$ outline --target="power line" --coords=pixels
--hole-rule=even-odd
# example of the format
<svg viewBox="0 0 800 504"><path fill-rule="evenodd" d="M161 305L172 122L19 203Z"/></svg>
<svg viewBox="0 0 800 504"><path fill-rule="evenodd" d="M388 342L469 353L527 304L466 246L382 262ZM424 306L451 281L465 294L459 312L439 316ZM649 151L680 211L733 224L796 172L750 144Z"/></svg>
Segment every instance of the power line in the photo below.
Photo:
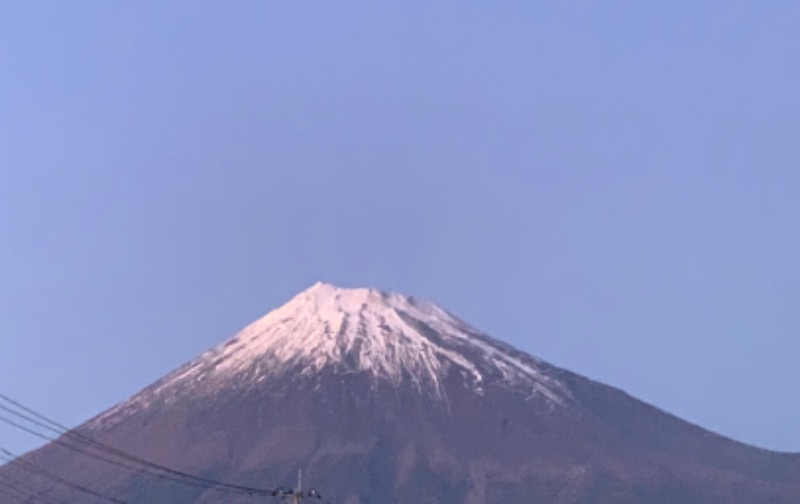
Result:
<svg viewBox="0 0 800 504"><path fill-rule="evenodd" d="M10 413L29 422L100 452L144 467L138 467L123 463L86 450L53 437L26 427L5 417L0 416L0 420L30 434L55 443L88 456L129 470L178 483L211 490L234 491L251 495L276 496L276 490L252 487L224 482L194 475L170 468L130 454L99 442L74 430L69 429L63 425L10 398L4 394L0 394L0 400L12 405L28 414L26 415L1 404L0 409Z"/></svg>
<svg viewBox="0 0 800 504"><path fill-rule="evenodd" d="M24 411L56 427L62 431L69 431L69 428L43 415L16 401L5 395L0 393L0 399L7 402Z"/></svg>
<svg viewBox="0 0 800 504"><path fill-rule="evenodd" d="M4 449L0 449L0 457L13 465L21 468L31 473L40 475L45 478L76 490L116 504L128 504L126 501L110 496L101 493L71 481L64 479L29 462L22 461L19 457Z"/></svg>
<svg viewBox="0 0 800 504"><path fill-rule="evenodd" d="M28 428L1 415L0 416L0 421L30 434L81 454L139 474L144 474L156 478L170 481L209 490L214 488L207 485L187 480L184 480L164 474L155 473L143 468L137 467L94 453L87 451L63 441L61 438L54 438Z"/></svg>
<svg viewBox="0 0 800 504"><path fill-rule="evenodd" d="M213 486L206 483L185 479L160 472L154 472L144 467L139 467L96 453L87 450L69 443L60 438L53 437L27 427L0 414L0 421L39 438L53 443L78 453L139 474L143 474L161 480L165 480L207 490L234 491L242 491L223 487ZM28 416L0 405L0 410L5 410L18 417L54 432L60 432L48 426L34 420ZM118 456L118 454L101 449L93 444L89 444L84 442L88 448L98 450L104 453L111 453ZM64 435L64 437L70 438L72 436ZM253 494L248 492L249 496Z"/></svg>
<svg viewBox="0 0 800 504"><path fill-rule="evenodd" d="M207 490L240 492L249 495L272 496L297 503L305 499L313 499L321 501L325 504L330 504L314 489L302 491L299 471L297 488L286 490L281 487L274 489L265 489L230 483L193 475L141 458L100 442L75 430L71 429L3 394L0 394L0 411L4 411L39 428L51 432L57 436L50 435L20 423L0 414L0 421L35 436L81 454L126 470L163 480ZM19 465L29 465L28 470L47 477L49 473L28 463L8 458L11 452L0 450L6 454L3 458ZM68 486L72 484L50 473L51 478ZM88 491L94 495L93 490L76 488L81 491ZM121 501L114 500L118 504L127 504ZM106 500L115 498L105 496ZM79 444L70 444L69 440ZM4 402L14 407L2 404Z"/></svg>

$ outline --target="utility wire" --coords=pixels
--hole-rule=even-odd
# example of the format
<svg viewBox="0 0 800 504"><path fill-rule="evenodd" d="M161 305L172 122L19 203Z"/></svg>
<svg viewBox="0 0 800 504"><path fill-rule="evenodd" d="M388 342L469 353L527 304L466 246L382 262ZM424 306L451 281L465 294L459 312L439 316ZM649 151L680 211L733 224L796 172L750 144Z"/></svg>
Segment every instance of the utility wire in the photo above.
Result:
<svg viewBox="0 0 800 504"><path fill-rule="evenodd" d="M63 430L59 428L55 428L31 416L26 415L16 410L2 404L0 404L0 410L2 410L12 414L20 418L24 419L33 424L46 429L50 431L58 434L62 434Z"/></svg>
<svg viewBox="0 0 800 504"><path fill-rule="evenodd" d="M145 475L155 478L207 490L228 491L242 491L223 487L209 485L209 484L167 474L163 472L155 472L145 467L138 467L85 449L69 443L63 439L72 437L61 433L62 437L57 438L31 429L0 414L0 421L32 435L66 448L78 453L136 473ZM28 416L0 405L0 410L5 410L18 417L54 432L58 431ZM106 450L100 450L99 447L84 442L87 447L105 453L110 453ZM270 495L275 495L273 490Z"/></svg>
<svg viewBox="0 0 800 504"><path fill-rule="evenodd" d="M60 437L45 434L0 415L0 421L38 437L82 454L124 469L156 478L208 490L241 492L245 494L297 499L311 498L330 504L314 489L302 493L299 488L288 491L280 487L273 489L265 489L229 483L197 476L170 468L130 454L108 445L101 443L46 416L0 393L0 400L15 407L11 408L0 403L0 409L36 426L51 432ZM69 443L64 440L76 441L84 446L77 446ZM6 449L1 451L11 455ZM42 474L46 471L37 468ZM91 449L104 455L87 450Z"/></svg>
<svg viewBox="0 0 800 504"><path fill-rule="evenodd" d="M69 431L69 428L55 421L40 414L26 406L16 401L1 393L0 394L0 399L7 402L24 411L56 427L62 431Z"/></svg>
<svg viewBox="0 0 800 504"><path fill-rule="evenodd" d="M2 422L39 438L64 447L76 452L134 472L189 485L196 486L208 489L207 485L194 482L159 473L155 473L143 468L123 463L119 461L94 453L85 450L77 446L68 443L63 440L64 436L57 438L32 429L10 419L0 414L0 422ZM23 419L47 429L56 432L55 430L40 422L37 422L30 417L0 405L0 410L5 410ZM87 445L91 448L97 449L97 447Z"/></svg>
<svg viewBox="0 0 800 504"><path fill-rule="evenodd" d="M41 433L25 427L4 417L0 416L0 420L6 423L38 437L51 441L84 454L124 468L179 483L207 489L234 491L251 495L276 496L276 490L259 488L229 483L197 476L170 468L127 453L113 447L106 445L67 427L0 393L0 400L12 405L28 414L26 415L1 404L0 409L8 412L33 424L107 454L148 468L157 472L153 472L144 468L131 466L82 449Z"/></svg>
<svg viewBox="0 0 800 504"><path fill-rule="evenodd" d="M86 487L60 477L29 462L22 461L18 456L4 449L0 449L0 457L13 465L21 468L33 474L37 474L45 478L76 490L116 504L128 504L126 501L110 496L101 493Z"/></svg>
<svg viewBox="0 0 800 504"><path fill-rule="evenodd" d="M164 474L156 473L143 468L124 463L114 459L95 453L90 452L68 443L59 438L55 438L30 429L1 415L0 416L0 421L44 440L50 441L58 445L69 449L78 453L139 474L144 474L156 478L170 481L209 490L214 488L207 485L189 480L181 479Z"/></svg>

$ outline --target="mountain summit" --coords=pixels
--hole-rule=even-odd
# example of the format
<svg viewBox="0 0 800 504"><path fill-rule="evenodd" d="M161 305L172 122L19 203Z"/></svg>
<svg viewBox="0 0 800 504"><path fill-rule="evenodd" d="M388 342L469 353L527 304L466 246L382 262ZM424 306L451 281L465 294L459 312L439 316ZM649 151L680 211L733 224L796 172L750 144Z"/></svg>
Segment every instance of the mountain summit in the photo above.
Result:
<svg viewBox="0 0 800 504"><path fill-rule="evenodd" d="M78 433L143 459L207 478L257 487L288 485L299 469L328 500L345 504L420 502L448 504L493 502L569 504L766 503L800 503L800 456L770 452L740 444L673 417L622 392L534 358L475 329L433 303L371 289L342 289L320 282L242 330L239 334L181 367L131 398L76 429ZM95 488L133 504L160 502L211 504L252 502L253 496L222 495L213 488L185 488L72 451L53 443L25 457L26 461L85 487ZM83 503L74 492L56 485L48 488L46 497ZM34 485L36 476L23 474L15 467L3 467L0 474Z"/></svg>
<svg viewBox="0 0 800 504"><path fill-rule="evenodd" d="M370 289L342 289L329 284L318 283L247 327L234 337L209 351L160 382L157 388L160 394L196 389L197 393L217 393L218 389L234 385L240 388L255 387L262 381L293 373L306 377L311 382L319 382L330 373L363 373L372 379L396 386L408 385L424 394L430 394L446 402L447 392L444 382L452 375L475 393L482 394L485 386L501 384L520 391L528 397L539 396L553 403L561 403L569 397L569 391L547 372L547 367L537 360L483 334L434 304L397 294Z"/></svg>

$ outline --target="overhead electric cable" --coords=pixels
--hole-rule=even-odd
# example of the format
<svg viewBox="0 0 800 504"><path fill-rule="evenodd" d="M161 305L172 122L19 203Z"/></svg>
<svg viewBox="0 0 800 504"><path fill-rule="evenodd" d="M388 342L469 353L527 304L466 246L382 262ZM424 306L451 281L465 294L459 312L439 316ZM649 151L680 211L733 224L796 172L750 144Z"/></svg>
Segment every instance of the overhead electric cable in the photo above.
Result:
<svg viewBox="0 0 800 504"><path fill-rule="evenodd" d="M167 480L174 482L205 489L210 490L215 488L208 485L192 481L179 478L165 474L153 472L141 467L131 465L94 453L85 450L66 442L61 438L55 438L30 429L1 415L0 416L0 421L30 434L81 454L139 474L144 474L155 478Z"/></svg>
<svg viewBox="0 0 800 504"><path fill-rule="evenodd" d="M159 479L203 489L219 491L234 491L247 494L284 498L291 497L313 498L327 503L317 491L313 489L298 495L299 489L287 491L280 487L276 489L264 489L229 483L197 476L149 461L97 441L90 437L67 427L5 395L0 393L0 400L13 406L12 408L0 403L0 410L7 412L24 421L53 433L59 437L43 433L0 414L0 421L38 437L82 454L127 470ZM32 466L27 470L37 472L69 486L69 482L62 480L57 476L51 475L42 469ZM27 463L9 458L10 452L2 450L6 454L5 459L21 465ZM79 447L66 441L78 442Z"/></svg>
<svg viewBox="0 0 800 504"><path fill-rule="evenodd" d="M48 430L57 434L63 434L63 429L56 428L33 417L20 412L2 404L0 404L0 409L9 413L17 417L25 420L33 424Z"/></svg>
<svg viewBox="0 0 800 504"><path fill-rule="evenodd" d="M35 419L0 404L0 408L50 431L79 442L110 455L135 463L166 474L155 473L143 469L120 464L93 453L83 451L78 448L41 433L37 433L12 421L0 417L0 421L10 424L38 437L46 439L93 457L123 467L175 482L208 489L235 491L252 495L274 496L276 491L272 489L266 489L234 484L197 476L167 467L127 453L113 447L106 445L67 427L0 393L0 399L35 417Z"/></svg>
<svg viewBox="0 0 800 504"><path fill-rule="evenodd" d="M128 504L126 501L107 495L101 493L76 483L72 482L39 467L29 462L22 461L18 456L5 449L0 449L0 457L9 463L25 470L31 473L40 475L45 478L76 490L116 504Z"/></svg>
<svg viewBox="0 0 800 504"><path fill-rule="evenodd" d="M24 411L56 427L62 431L68 431L70 430L67 426L62 425L55 421L40 414L26 406L5 395L0 393L0 399L7 402Z"/></svg>

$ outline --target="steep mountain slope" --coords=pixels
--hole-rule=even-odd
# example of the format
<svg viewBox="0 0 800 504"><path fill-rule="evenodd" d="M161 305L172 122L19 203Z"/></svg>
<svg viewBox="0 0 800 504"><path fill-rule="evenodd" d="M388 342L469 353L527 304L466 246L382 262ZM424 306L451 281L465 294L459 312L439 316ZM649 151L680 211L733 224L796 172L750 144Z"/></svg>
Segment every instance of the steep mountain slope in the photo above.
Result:
<svg viewBox="0 0 800 504"><path fill-rule="evenodd" d="M129 453L194 475L258 487L290 484L298 468L331 502L530 503L800 503L800 456L768 452L736 443L666 414L619 391L547 364L483 334L431 303L368 289L342 289L319 283L233 337L124 402L80 427L78 432ZM23 459L49 471L132 504L161 502L217 504L265 501L265 497L178 484L103 462L53 443ZM0 475L46 489L49 497L89 503L98 500L13 467L3 467Z"/></svg>

